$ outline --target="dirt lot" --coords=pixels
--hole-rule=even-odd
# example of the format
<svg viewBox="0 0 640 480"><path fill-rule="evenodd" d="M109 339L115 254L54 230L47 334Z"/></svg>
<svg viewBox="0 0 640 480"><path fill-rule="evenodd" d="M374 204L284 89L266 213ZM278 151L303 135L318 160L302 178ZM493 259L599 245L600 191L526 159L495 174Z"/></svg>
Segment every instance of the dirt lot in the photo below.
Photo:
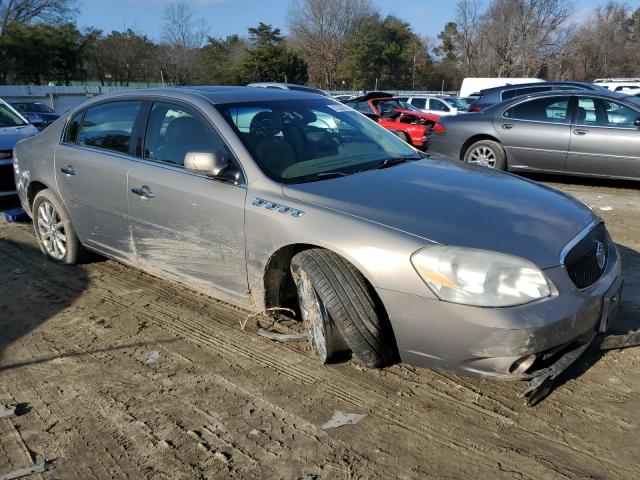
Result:
<svg viewBox="0 0 640 480"><path fill-rule="evenodd" d="M565 376L549 398L533 409L516 396L525 384L487 382L401 365L382 370L366 370L350 362L321 367L306 344L276 344L256 335L256 318L195 293L107 260L76 268L62 267L46 262L37 248L30 225L0 223L0 403L29 402L33 408L27 415L0 421L0 474L54 458L56 467L43 478L73 479L212 479L225 478L260 479L521 478L542 479L583 478L637 478L640 461L640 348L585 355ZM606 220L623 256L626 284L623 303L615 330L640 329L640 190L638 184L568 181L556 185L594 206ZM321 428L337 410L367 415L359 423L331 429Z"/></svg>

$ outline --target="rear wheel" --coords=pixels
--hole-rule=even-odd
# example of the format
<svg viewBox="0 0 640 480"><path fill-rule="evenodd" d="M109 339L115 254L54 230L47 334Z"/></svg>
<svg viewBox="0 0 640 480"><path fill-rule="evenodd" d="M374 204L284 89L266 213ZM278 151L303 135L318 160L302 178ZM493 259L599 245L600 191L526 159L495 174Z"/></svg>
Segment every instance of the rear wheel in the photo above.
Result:
<svg viewBox="0 0 640 480"><path fill-rule="evenodd" d="M69 264L79 263L84 256L85 252L76 235L69 216L63 204L51 190L45 189L37 193L32 206L34 230L41 249L48 259L56 263Z"/></svg>
<svg viewBox="0 0 640 480"><path fill-rule="evenodd" d="M471 145L465 153L464 160L467 163L479 165L500 170L504 170L506 167L506 155L501 145L495 141L489 140L481 140Z"/></svg>
<svg viewBox="0 0 640 480"><path fill-rule="evenodd" d="M327 363L340 352L350 348L355 360L368 366L381 367L395 360L395 344L388 320L376 303L373 292L363 276L355 267L335 253L322 249L309 249L298 254L292 260L291 269L298 291L298 296L302 315L317 352L323 362Z"/></svg>

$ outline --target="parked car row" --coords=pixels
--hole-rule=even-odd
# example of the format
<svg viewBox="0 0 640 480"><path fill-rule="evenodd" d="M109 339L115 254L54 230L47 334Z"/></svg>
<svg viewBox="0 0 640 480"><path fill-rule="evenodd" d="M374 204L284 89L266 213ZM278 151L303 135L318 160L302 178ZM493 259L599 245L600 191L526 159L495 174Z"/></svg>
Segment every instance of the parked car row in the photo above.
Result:
<svg viewBox="0 0 640 480"><path fill-rule="evenodd" d="M619 94L602 89L588 90L567 90L555 89L547 92L516 97L484 108L481 113L452 117L442 117L429 139L429 151L439 156L509 171L534 171L628 179L640 179L640 100L636 97Z"/></svg>
<svg viewBox="0 0 640 480"><path fill-rule="evenodd" d="M93 251L257 312L288 307L299 313L321 362L328 362L348 351L363 364L380 367L396 361L463 372L471 375L504 380L544 378L592 340L596 332L606 330L619 301L622 282L619 254L598 214L575 199L533 182L468 163L430 158L348 106L318 94L281 89L234 87L204 87L139 90L100 96L72 110L38 136L20 141L15 148L15 176L21 203L33 220L35 235L45 256L55 263L75 264ZM571 127L574 117L595 127L606 118L617 126L626 125L633 113L621 108L611 110L608 97L581 92L554 92L486 108L483 113L438 118L446 130L439 138L457 138L467 121L469 130L485 128L499 118L499 130L523 135L527 123ZM353 106L390 120L409 115L424 128L430 114L404 109L398 99L376 93L353 100Z"/></svg>

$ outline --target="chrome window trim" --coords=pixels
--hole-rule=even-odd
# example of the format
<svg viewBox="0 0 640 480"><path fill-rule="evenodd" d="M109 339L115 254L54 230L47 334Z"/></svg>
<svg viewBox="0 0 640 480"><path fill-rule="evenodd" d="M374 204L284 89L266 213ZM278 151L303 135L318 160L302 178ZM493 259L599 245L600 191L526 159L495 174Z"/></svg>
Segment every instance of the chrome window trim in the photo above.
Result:
<svg viewBox="0 0 640 480"><path fill-rule="evenodd" d="M560 263L564 268L567 254L596 227L600 224L605 222L601 219L597 218L591 222L575 237L568 243L563 248L560 254Z"/></svg>
<svg viewBox="0 0 640 480"><path fill-rule="evenodd" d="M595 125L583 124L578 123L573 125L577 127L592 128L600 128L618 130L623 130L627 131L632 130L632 131L636 131L639 129L636 127L616 127L599 125ZM640 118L640 112L638 115L639 115Z"/></svg>
<svg viewBox="0 0 640 480"><path fill-rule="evenodd" d="M113 151L100 149L95 147L86 146L77 144L72 144L62 143L64 146L94 153L104 154L125 160L131 161L169 170L186 175L198 177L212 181L216 181L239 187L246 189L247 185L246 181L238 184L231 183L221 178L211 177L191 172L187 170L183 167L173 166L166 163L155 162L121 153Z"/></svg>

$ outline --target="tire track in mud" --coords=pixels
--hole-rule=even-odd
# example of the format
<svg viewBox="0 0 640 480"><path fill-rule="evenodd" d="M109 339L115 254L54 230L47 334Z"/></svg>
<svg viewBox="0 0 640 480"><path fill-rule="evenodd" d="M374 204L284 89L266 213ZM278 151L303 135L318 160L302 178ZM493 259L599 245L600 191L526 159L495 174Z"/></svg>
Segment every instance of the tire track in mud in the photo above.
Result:
<svg viewBox="0 0 640 480"><path fill-rule="evenodd" d="M455 455L470 457L481 457L489 468L499 465L501 469L520 473L531 478L550 477L562 472L567 476L591 474L600 470L604 476L610 472L593 463L603 461L621 477L632 473L628 468L606 459L595 459L592 454L539 434L519 429L525 437L521 445L539 444L536 450L543 453L525 452L523 447L506 442L488 448L480 444L485 440L495 444L496 439L473 426L464 434L454 428L456 435L431 425L433 418L407 405L389 407L388 392L376 385L361 378L355 379L356 371L341 366L337 369L321 367L299 351L266 341L220 322L219 318L232 321L243 317L241 312L211 300L205 300L197 294L142 274L136 274L134 279L121 277L134 271L126 267L109 262L85 267L91 272L92 285L111 295L116 291L128 290L152 295L161 293L164 298L156 298L154 303L141 305L139 299L130 299L125 295L118 295L117 300L94 292L88 292L92 295L102 296L115 307L132 309L140 319L157 325L193 343L208 347L233 361L238 355L284 375L303 385L323 384L324 391L345 404L357 409L365 409L382 420L437 443ZM451 403L455 404L457 413L467 416L479 414L499 424L496 428L512 424L515 410L502 409L505 413L489 412L486 408L459 401L447 393L435 390L430 393L433 402L443 409L450 408ZM563 455L577 456L573 469L563 465ZM551 439L558 451L553 462L549 459L548 444ZM48 283L43 288L48 291L52 285L56 291L62 286ZM183 316L186 307L191 317ZM474 442L465 436L478 438Z"/></svg>
<svg viewBox="0 0 640 480"><path fill-rule="evenodd" d="M378 404L374 410L370 394L376 394L382 402L388 401L388 397L376 390L374 385L366 385L359 381L341 375L327 374L327 370L314 374L309 373L316 365L305 362L304 368L287 365L282 356L276 356L259 348L247 349L247 343L256 338L238 330L230 328L209 316L196 320L192 318L183 318L181 314L183 306L170 301L175 295L159 299L157 303L144 306L144 313L137 309L136 314L190 341L207 346L232 358L241 355L270 369L274 369L299 383L309 385L330 381L326 391L344 403L358 409L372 410L372 414L414 433L428 438L458 453L467 450L486 456L486 460L500 462L503 467L511 469L523 468L523 460L521 456L510 466L504 458L513 452L513 446L508 444L502 446L502 455L495 456L479 450L477 444L470 446L458 441L456 436L443 435L435 429L416 424L414 419L422 417L421 413L412 408L405 406L406 416L411 417L413 421L408 421L405 416L395 413L393 409L381 408ZM540 442L540 451L548 451L548 442L555 444L559 451L558 461L569 452L580 455L598 463L604 460L594 458L590 452L583 451L550 437L527 431L522 429L520 434L533 439L523 438L523 444ZM463 407L490 417L502 423L513 424L513 420L477 406L459 403ZM451 397L444 394L429 393L447 402L451 402ZM543 457L534 455L533 462L529 467L535 469ZM282 350L283 348L268 342L268 350ZM625 472L625 467L608 461L610 465ZM548 473L557 473L558 468L552 467ZM210 322L217 323L215 331L211 327ZM360 395L354 392L354 387L361 389ZM246 336L239 342L238 336ZM301 363L299 357L295 363ZM579 470L569 473L576 474Z"/></svg>

